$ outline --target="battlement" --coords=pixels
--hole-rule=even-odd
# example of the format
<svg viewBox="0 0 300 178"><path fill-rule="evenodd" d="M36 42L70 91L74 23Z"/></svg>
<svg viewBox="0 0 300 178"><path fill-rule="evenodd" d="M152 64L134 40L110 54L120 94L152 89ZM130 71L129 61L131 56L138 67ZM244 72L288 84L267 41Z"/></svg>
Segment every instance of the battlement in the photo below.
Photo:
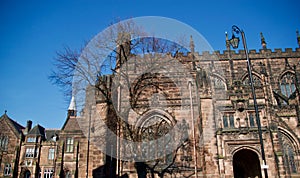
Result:
<svg viewBox="0 0 300 178"><path fill-rule="evenodd" d="M295 48L294 50L291 48L287 48L283 49L275 48L274 50L270 49L261 49L258 51L254 49L249 50L249 57L253 59L270 58L284 58L289 57L296 58L300 57L300 48ZM217 51L209 52L211 51L206 51L200 52L202 53L196 52L194 53L195 57L200 59L207 60L213 60L217 58L220 60L228 60L229 58L237 60L240 59L244 59L246 58L244 50L223 50L221 53L218 49ZM178 54L177 57L187 57L191 56L191 52L188 52L187 56L181 53Z"/></svg>

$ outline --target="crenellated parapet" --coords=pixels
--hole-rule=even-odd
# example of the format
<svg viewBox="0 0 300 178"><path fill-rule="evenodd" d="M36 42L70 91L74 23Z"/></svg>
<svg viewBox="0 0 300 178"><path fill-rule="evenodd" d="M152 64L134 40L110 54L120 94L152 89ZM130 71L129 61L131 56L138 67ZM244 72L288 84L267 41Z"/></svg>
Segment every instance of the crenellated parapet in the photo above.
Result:
<svg viewBox="0 0 300 178"><path fill-rule="evenodd" d="M249 58L252 59L273 58L284 58L288 57L291 58L300 57L300 48L294 48L296 49L288 48L283 49L279 48L275 48L274 50L268 49L262 49L258 50L254 49L249 50ZM242 50L223 50L222 52L218 50L212 52L208 51L204 51L200 53L198 52L194 53L195 59L202 60L228 60L230 59L243 60L246 58L245 51L241 49ZM180 53L177 57L181 58L188 57L192 54L190 52L186 55L182 53Z"/></svg>

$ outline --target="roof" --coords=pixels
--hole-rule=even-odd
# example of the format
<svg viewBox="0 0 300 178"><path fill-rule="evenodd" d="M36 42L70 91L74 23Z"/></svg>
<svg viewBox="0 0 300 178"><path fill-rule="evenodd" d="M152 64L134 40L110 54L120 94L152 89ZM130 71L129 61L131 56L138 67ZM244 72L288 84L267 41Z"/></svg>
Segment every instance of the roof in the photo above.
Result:
<svg viewBox="0 0 300 178"><path fill-rule="evenodd" d="M60 132L60 130L56 129L51 129L47 130L46 128L45 132L46 136L46 140L49 141L51 141L52 140L54 136L58 137Z"/></svg>
<svg viewBox="0 0 300 178"><path fill-rule="evenodd" d="M30 130L27 135L42 136L42 138L45 138L45 128L41 126L38 124Z"/></svg>
<svg viewBox="0 0 300 178"><path fill-rule="evenodd" d="M62 128L62 130L81 130L76 117L68 117Z"/></svg>
<svg viewBox="0 0 300 178"><path fill-rule="evenodd" d="M76 97L72 96L68 110L72 110L76 111L76 105L75 98Z"/></svg>
<svg viewBox="0 0 300 178"><path fill-rule="evenodd" d="M15 121L13 120L9 117L8 116L6 113L6 111L0 118L0 120L6 121L8 125L10 125L13 130L14 131L16 135L20 135L21 134L23 129L25 129L25 127L24 127Z"/></svg>

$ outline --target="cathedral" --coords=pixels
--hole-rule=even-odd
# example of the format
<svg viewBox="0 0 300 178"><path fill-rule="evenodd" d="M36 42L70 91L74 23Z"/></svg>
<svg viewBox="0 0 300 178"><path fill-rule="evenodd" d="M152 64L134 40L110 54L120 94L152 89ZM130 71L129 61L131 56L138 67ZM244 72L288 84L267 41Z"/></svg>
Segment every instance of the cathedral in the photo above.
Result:
<svg viewBox="0 0 300 178"><path fill-rule="evenodd" d="M140 56L130 54L130 46L123 48L122 55L127 55L128 61L117 61L116 74L100 76L98 87L87 87L86 98L86 106L78 112L75 100L73 96L63 126L59 129L48 129L38 124L34 126L29 119L24 126L16 121L6 112L0 117L0 177L42 178L125 177L136 178L149 177L218 177L222 178L291 177L300 177L300 37L297 32L298 48L269 49L261 33L261 50L250 50L246 54L244 50L235 51L230 48L230 41L226 35L226 50L220 51L197 53L191 36L189 52L185 53L158 55L151 54ZM247 55L251 61L250 66L247 60Z"/></svg>

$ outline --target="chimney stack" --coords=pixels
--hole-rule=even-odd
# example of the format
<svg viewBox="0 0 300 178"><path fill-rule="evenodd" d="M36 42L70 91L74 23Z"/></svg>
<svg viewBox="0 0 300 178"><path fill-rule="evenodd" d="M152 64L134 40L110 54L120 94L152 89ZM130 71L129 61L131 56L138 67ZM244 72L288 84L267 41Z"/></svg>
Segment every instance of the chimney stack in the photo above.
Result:
<svg viewBox="0 0 300 178"><path fill-rule="evenodd" d="M29 134L27 133L31 130L32 126L32 121L30 120L28 120L27 123L24 133L27 134Z"/></svg>

